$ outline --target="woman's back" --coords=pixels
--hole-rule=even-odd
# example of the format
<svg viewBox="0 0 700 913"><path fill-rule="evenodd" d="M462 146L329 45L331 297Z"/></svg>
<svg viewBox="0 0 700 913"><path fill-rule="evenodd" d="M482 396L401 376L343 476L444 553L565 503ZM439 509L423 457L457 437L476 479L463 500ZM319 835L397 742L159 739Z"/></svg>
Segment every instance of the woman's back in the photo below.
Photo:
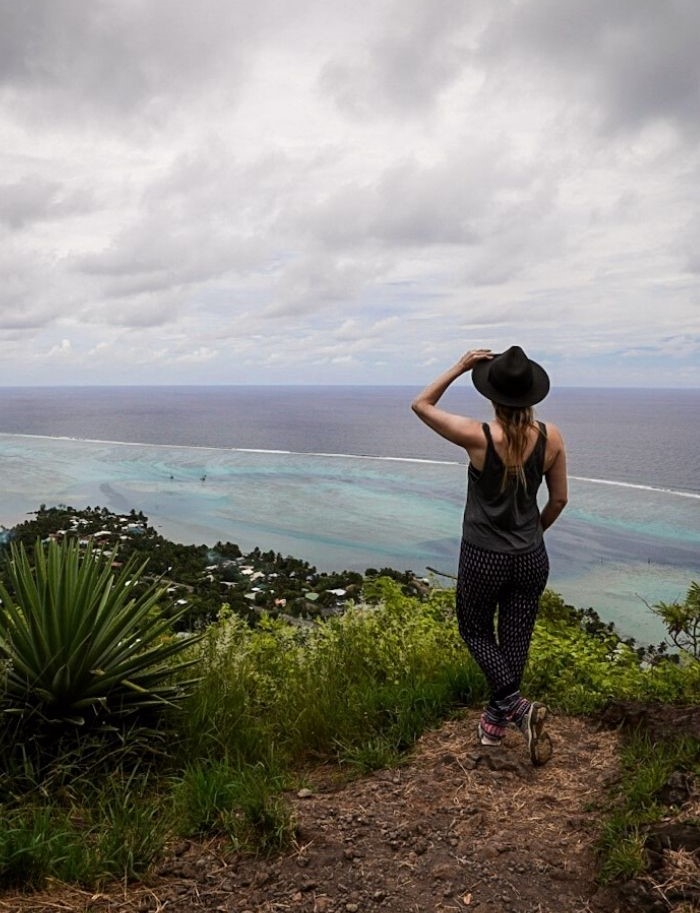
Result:
<svg viewBox="0 0 700 913"><path fill-rule="evenodd" d="M523 461L516 467L507 466L505 453L499 455L489 423L482 426L486 443L486 447L480 469L471 461L468 472L468 489L463 521L463 538L476 547L501 553L525 552L535 548L542 542L542 531L537 500L537 493L543 478L547 439L545 425L539 422L531 435L526 431L528 438Z"/></svg>

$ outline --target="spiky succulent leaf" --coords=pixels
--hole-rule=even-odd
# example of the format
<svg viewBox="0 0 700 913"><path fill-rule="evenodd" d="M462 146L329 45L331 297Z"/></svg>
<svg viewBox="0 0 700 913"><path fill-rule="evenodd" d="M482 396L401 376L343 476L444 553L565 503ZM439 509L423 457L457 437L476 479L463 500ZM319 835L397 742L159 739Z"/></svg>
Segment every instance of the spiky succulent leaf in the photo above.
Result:
<svg viewBox="0 0 700 913"><path fill-rule="evenodd" d="M174 703L193 682L173 683L173 678L196 661L184 655L196 638L172 638L172 624L184 613L185 609L166 619L157 606L165 591L158 581L144 582L145 564L132 557L117 572L100 552L73 541L51 542L45 548L37 541L33 565L23 545L12 545L7 571L9 588L0 583L0 661L5 664L4 701L7 710L37 711L47 718L79 721L89 709L98 718L104 718L105 710L120 714Z"/></svg>

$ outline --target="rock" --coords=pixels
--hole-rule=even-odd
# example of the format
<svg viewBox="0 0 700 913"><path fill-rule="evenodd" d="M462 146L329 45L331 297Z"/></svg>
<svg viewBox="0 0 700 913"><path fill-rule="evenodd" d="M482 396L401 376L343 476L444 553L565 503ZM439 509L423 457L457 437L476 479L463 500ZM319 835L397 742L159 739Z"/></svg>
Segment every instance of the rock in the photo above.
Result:
<svg viewBox="0 0 700 913"><path fill-rule="evenodd" d="M657 794L660 801L669 806L681 806L687 802L693 794L693 777L687 774L677 770L671 773L667 781Z"/></svg>
<svg viewBox="0 0 700 913"><path fill-rule="evenodd" d="M640 729L649 733L653 739L662 739L666 736L681 732L700 739L700 705L678 706L665 704L634 701L613 700L598 714L599 728L618 728L624 730Z"/></svg>
<svg viewBox="0 0 700 913"><path fill-rule="evenodd" d="M684 850L690 853L697 853L700 849L700 825L691 821L686 822L672 822L655 826L647 833L645 840L645 846L648 852L659 855L665 850Z"/></svg>
<svg viewBox="0 0 700 913"><path fill-rule="evenodd" d="M454 866L449 863L441 863L434 866L431 870L432 877L436 880L446 880L454 875Z"/></svg>

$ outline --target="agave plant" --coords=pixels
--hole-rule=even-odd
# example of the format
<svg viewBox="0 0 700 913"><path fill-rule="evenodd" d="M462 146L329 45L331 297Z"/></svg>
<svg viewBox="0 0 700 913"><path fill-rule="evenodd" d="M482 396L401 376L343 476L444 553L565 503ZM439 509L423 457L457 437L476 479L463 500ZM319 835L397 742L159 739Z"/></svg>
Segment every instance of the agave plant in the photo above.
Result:
<svg viewBox="0 0 700 913"><path fill-rule="evenodd" d="M6 572L9 587L0 582L0 662L4 667L4 687L0 686L0 697L6 711L24 714L37 712L49 720L71 721L79 724L171 705L184 694L191 682L183 681L179 673L196 661L183 656L193 639L173 638L171 625L183 612L166 619L158 606L165 590L159 581L147 583L143 580L146 561L139 565L134 555L115 573L110 560L89 545L83 549L77 541L63 541L60 545L51 541L46 549L37 540L32 564L23 545L12 544Z"/></svg>

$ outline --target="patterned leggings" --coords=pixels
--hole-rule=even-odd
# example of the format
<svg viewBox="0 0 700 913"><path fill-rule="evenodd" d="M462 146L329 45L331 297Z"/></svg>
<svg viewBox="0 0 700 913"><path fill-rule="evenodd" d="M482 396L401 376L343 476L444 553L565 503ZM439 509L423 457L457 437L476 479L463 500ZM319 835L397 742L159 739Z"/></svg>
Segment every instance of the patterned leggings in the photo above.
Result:
<svg viewBox="0 0 700 913"><path fill-rule="evenodd" d="M459 630L472 655L486 676L494 695L501 696L519 689L527 658L531 638L538 609L539 598L545 587L549 571L549 562L544 543L529 553L507 554L479 549L463 541L461 546L456 598L456 608ZM493 624L497 607L498 611L497 627Z"/></svg>

